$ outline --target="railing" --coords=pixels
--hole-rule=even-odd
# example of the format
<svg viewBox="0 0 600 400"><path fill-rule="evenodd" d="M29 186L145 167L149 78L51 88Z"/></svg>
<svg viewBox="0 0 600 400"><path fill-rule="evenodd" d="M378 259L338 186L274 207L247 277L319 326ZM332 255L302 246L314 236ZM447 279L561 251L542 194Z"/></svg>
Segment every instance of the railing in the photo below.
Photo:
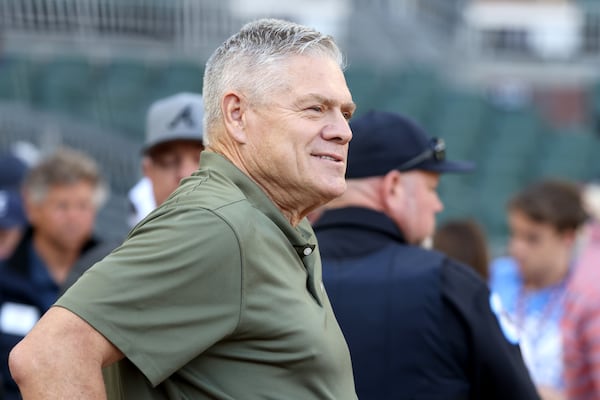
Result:
<svg viewBox="0 0 600 400"><path fill-rule="evenodd" d="M111 132L99 129L93 126L77 123L65 118L59 118L55 116L37 112L21 105L0 102L0 151L6 151L12 146L19 142L29 142L41 151L42 155L51 151L59 146L67 146L85 152L97 162L103 175L110 184L110 195L107 202L99 212L96 222L96 231L104 238L123 239L129 229L127 219L129 207L127 197L127 192L137 180L140 175L140 144L130 141Z"/></svg>
<svg viewBox="0 0 600 400"><path fill-rule="evenodd" d="M98 51L106 51L106 45L117 48L119 44L134 45L137 50L155 47L179 51L179 53L203 57L207 51L211 51L217 43L239 28L240 23L227 8L228 3L223 1L196 0L5 0L0 0L0 27L7 39L21 35L28 37L41 36L45 42L52 41L58 46L63 42L73 43L82 50L94 51L93 43ZM31 42L35 49L35 40Z"/></svg>
<svg viewBox="0 0 600 400"><path fill-rule="evenodd" d="M284 2L271 0L256 0L251 3L238 0L0 0L0 35L4 36L6 50L41 52L60 50L62 45L71 51L75 50L90 53L112 53L119 50L119 44L128 52L133 53L132 49L139 54L152 54L153 50L163 55L172 56L174 52L187 57L205 60L215 47L247 21L260 16L282 17L309 24L334 35L342 45L353 46L352 37L358 34L380 40L382 35L389 44L400 46L407 40L401 35L394 34L396 25L411 22L412 28L423 29L423 24L434 32L443 32L444 41L457 21L460 13L459 5L465 0L305 0L301 7ZM362 15L378 19L369 31L356 25L354 17ZM355 52L360 55L361 48Z"/></svg>
<svg viewBox="0 0 600 400"><path fill-rule="evenodd" d="M6 149L13 143L20 141L30 142L43 151L50 151L61 145L72 147L84 151L94 158L100 165L110 183L112 190L123 195L136 181L140 175L140 153L141 143L129 140L121 135L90 125L77 122L71 119L37 111L21 104L0 102L0 149Z"/></svg>

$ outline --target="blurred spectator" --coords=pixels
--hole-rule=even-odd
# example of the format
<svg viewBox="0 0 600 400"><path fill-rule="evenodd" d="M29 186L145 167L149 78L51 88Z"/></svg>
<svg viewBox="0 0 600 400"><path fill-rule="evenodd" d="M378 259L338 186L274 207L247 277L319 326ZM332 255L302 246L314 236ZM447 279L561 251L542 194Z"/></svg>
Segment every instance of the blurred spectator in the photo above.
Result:
<svg viewBox="0 0 600 400"><path fill-rule="evenodd" d="M574 258L578 231L587 218L579 189L574 183L558 180L545 180L531 185L515 195L508 203L508 218L511 234L509 244L510 257L504 257L494 260L491 266L491 289L497 293L519 333L523 356L543 399L560 399L564 390L563 373L562 337L560 329L566 285Z"/></svg>
<svg viewBox="0 0 600 400"><path fill-rule="evenodd" d="M21 239L27 225L27 219L23 207L20 187L28 168L27 164L17 156L11 153L7 153L0 156L0 262L10 256Z"/></svg>
<svg viewBox="0 0 600 400"><path fill-rule="evenodd" d="M444 223L436 229L433 238L433 248L444 253L450 257L474 268L477 273L487 282L489 278L489 264L490 260L487 239L485 233L480 225L475 221L471 219L455 219Z"/></svg>
<svg viewBox="0 0 600 400"><path fill-rule="evenodd" d="M146 140L143 150L142 168L145 176L137 182L135 186L131 188L128 195L132 209L129 219L129 224L132 228L159 205L163 203L179 185L180 180L192 174L199 166L200 154L203 150L203 101L201 95L190 93L181 93L154 102L148 110L146 126ZM64 284L61 293L70 287L93 263L79 262L70 272ZM111 242L98 249L96 254L91 258L96 261L120 244L116 242Z"/></svg>
<svg viewBox="0 0 600 400"><path fill-rule="evenodd" d="M181 179L190 175L198 168L200 155L203 148L203 102L201 94L181 93L157 101L151 105L148 111L146 125L146 140L143 150L144 154L142 165L144 177L130 190L129 197L133 209L130 219L131 227L136 224L155 208L166 200L177 187Z"/></svg>
<svg viewBox="0 0 600 400"><path fill-rule="evenodd" d="M441 173L469 171L473 164L446 160L444 141L431 138L413 122L397 114L382 112L371 112L350 122L353 135L348 151L347 190L340 198L332 200L314 226L323 263L323 280L340 326L348 343L353 363L357 393L360 399L367 400L420 398L425 399L534 399L538 398L517 346L506 339L489 304L490 293L485 282L471 269L435 251L425 249L419 245L435 231L435 214L444 208L436 191Z"/></svg>
<svg viewBox="0 0 600 400"><path fill-rule="evenodd" d="M577 263L574 268L573 275L568 284L565 302L565 311L563 320L564 350L564 373L567 398L571 400L600 399L600 292L599 288L600 276L600 184L596 183L587 185L584 190L584 201L587 209L592 218L585 228L582 238L582 243Z"/></svg>
<svg viewBox="0 0 600 400"><path fill-rule="evenodd" d="M8 372L8 354L11 348L26 335L40 317L57 299L60 286L75 263L100 246L100 242L92 233L97 210L103 202L107 194L107 190L94 161L84 154L73 150L61 149L32 168L25 177L23 185L23 194L26 213L31 225L12 254L0 264L0 350L1 364L0 369L5 388L5 400L19 399L18 391Z"/></svg>

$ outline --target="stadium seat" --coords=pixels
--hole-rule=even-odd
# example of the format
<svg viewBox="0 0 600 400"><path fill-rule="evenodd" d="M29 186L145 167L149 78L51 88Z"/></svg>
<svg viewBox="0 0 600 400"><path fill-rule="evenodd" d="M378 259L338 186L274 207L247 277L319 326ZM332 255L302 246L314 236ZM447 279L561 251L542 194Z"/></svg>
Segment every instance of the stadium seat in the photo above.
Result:
<svg viewBox="0 0 600 400"><path fill-rule="evenodd" d="M123 134L136 140L143 140L146 107L151 100L151 88L155 81L154 70L141 61L127 60L116 60L102 68L99 81L95 107L99 114L101 126L115 128Z"/></svg>
<svg viewBox="0 0 600 400"><path fill-rule="evenodd" d="M585 130L565 131L560 131L550 134L545 137L539 152L538 162L535 167L535 172L538 177L573 179L571 180L582 181L590 179L597 178L598 167L594 164L597 164L597 155L600 150L600 140L589 131Z"/></svg>
<svg viewBox="0 0 600 400"><path fill-rule="evenodd" d="M93 67L89 64L87 60L81 57L72 56L53 59L37 64L38 71L34 79L33 102L35 106L41 109L56 112L67 115L77 116L81 111L94 87L94 74Z"/></svg>
<svg viewBox="0 0 600 400"><path fill-rule="evenodd" d="M202 89L204 70L203 66L195 63L181 62L176 62L159 68L159 75L156 86L152 93L152 97L156 99L172 95L181 92L185 92L202 93Z"/></svg>
<svg viewBox="0 0 600 400"><path fill-rule="evenodd" d="M0 56L0 99L14 101L29 102L31 97L29 83L29 71L31 70L31 66L28 60L13 56Z"/></svg>
<svg viewBox="0 0 600 400"><path fill-rule="evenodd" d="M431 111L431 107L435 105L436 97L440 88L437 77L433 71L425 68L415 68L398 71L396 75L388 75L383 82L382 87L381 94L378 98L378 107L379 109L402 113L414 119L427 128L430 121Z"/></svg>
<svg viewBox="0 0 600 400"><path fill-rule="evenodd" d="M376 108L376 101L377 97L383 95L380 91L380 74L371 67L369 66L363 66L351 65L345 72L345 76L347 83L352 95L353 100L357 106L357 115L367 112L371 109Z"/></svg>
<svg viewBox="0 0 600 400"><path fill-rule="evenodd" d="M449 154L455 158L477 159L480 142L486 135L488 114L488 105L480 96L465 91L451 90L445 90L440 96L437 108L432 114L430 132L434 135L444 138L447 142Z"/></svg>

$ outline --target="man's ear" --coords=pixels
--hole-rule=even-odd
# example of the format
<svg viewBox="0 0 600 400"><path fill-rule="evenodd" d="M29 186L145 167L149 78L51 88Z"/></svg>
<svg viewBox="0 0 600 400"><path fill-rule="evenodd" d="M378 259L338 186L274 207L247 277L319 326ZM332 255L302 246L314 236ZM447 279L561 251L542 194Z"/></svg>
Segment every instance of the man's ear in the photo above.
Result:
<svg viewBox="0 0 600 400"><path fill-rule="evenodd" d="M228 92L223 98L221 105L224 118L224 122L228 135L232 137L235 141L241 144L245 144L247 140L245 128L246 122L246 113L248 106L248 104L245 97L235 92Z"/></svg>
<svg viewBox="0 0 600 400"><path fill-rule="evenodd" d="M380 194L382 201L384 207L388 210L401 204L400 200L404 195L404 189L402 183L402 181L404 178L402 173L396 170L392 170L385 175L380 186Z"/></svg>

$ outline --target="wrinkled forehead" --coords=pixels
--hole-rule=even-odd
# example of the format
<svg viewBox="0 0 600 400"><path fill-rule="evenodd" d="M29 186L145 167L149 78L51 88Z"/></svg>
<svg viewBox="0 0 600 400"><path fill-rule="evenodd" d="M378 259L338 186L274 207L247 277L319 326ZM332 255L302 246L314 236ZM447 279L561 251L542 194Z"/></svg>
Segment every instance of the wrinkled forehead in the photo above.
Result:
<svg viewBox="0 0 600 400"><path fill-rule="evenodd" d="M352 97L343 72L340 66L331 58L327 56L301 55L296 55L281 61L278 65L273 65L271 70L265 76L263 72L257 72L272 83L264 86L267 90L271 89L284 95L309 96L317 96L341 103L352 103Z"/></svg>

